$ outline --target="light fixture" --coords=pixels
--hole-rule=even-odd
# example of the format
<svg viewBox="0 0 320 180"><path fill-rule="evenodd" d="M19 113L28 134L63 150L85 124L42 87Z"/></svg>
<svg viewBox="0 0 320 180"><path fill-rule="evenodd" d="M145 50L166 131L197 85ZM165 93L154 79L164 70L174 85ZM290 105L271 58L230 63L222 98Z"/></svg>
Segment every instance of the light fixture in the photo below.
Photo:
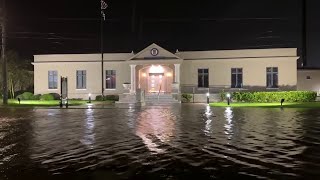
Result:
<svg viewBox="0 0 320 180"><path fill-rule="evenodd" d="M91 103L91 93L88 94L89 98L89 103Z"/></svg>
<svg viewBox="0 0 320 180"><path fill-rule="evenodd" d="M206 93L206 96L209 97L210 95L210 93Z"/></svg>
<svg viewBox="0 0 320 180"><path fill-rule="evenodd" d="M173 75L170 73L165 74L169 77L171 77Z"/></svg>

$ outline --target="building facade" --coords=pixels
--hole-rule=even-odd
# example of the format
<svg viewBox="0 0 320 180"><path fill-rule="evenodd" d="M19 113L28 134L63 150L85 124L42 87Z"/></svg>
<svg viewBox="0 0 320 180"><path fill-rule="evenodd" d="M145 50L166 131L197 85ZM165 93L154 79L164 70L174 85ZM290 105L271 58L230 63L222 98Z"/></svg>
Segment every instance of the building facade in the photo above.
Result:
<svg viewBox="0 0 320 180"><path fill-rule="evenodd" d="M155 44L150 45L138 53L104 53L103 71L102 72L101 54L68 54L46 55L35 55L33 64L34 66L34 94L56 93L60 94L61 86L60 77L68 77L68 98L75 98L88 99L89 94L93 97L100 95L130 93L134 94L139 89L143 90L147 93L162 93L167 94L174 93L188 93L203 94L208 92L213 93L217 93L223 91L258 91L281 90L297 90L297 48L267 49L229 50L205 51L177 51L173 53Z"/></svg>

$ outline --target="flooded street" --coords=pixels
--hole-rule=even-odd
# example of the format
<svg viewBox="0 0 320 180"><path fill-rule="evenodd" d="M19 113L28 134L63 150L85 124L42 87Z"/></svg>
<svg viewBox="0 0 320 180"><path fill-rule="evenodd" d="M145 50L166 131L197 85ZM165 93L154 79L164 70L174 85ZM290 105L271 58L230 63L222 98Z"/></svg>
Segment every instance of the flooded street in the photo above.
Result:
<svg viewBox="0 0 320 180"><path fill-rule="evenodd" d="M0 179L146 179L216 179L235 178L290 179L311 178L315 179L320 177L320 111L316 109L238 108L211 108L203 104L181 104L173 106L160 106L136 108L82 109L0 109Z"/></svg>

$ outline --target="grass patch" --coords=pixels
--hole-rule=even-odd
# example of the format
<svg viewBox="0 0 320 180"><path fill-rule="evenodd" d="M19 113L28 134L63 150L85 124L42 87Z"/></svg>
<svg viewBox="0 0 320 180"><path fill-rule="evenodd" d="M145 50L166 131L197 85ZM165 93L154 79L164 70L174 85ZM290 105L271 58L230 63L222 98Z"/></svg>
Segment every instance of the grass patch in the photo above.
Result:
<svg viewBox="0 0 320 180"><path fill-rule="evenodd" d="M18 100L13 99L9 99L8 102L8 106L20 107L31 106L37 106L52 107L59 106L60 100L25 100L21 100L20 105L18 101ZM88 103L88 100L68 100L69 106L77 106L84 105ZM93 101L90 103L95 104L111 104L114 102L112 101L105 101L101 102L97 101ZM1 104L2 106L2 101Z"/></svg>
<svg viewBox="0 0 320 180"><path fill-rule="evenodd" d="M214 107L253 107L270 108L281 108L281 107L280 103L230 103L230 105L228 106L226 102L220 102L218 103L210 103L210 106ZM302 102L300 103L283 103L283 108L320 108L320 102Z"/></svg>

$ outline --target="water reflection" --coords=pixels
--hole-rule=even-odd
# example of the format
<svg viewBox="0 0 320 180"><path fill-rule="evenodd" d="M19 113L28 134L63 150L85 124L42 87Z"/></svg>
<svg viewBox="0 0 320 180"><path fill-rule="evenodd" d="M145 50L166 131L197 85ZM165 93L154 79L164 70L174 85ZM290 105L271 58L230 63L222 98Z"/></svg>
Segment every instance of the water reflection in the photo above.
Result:
<svg viewBox="0 0 320 180"><path fill-rule="evenodd" d="M198 179L248 179L252 178L271 179L318 179L320 175L319 169L320 121L320 111L316 110L287 109L243 108L212 108L208 106L195 104L178 107L110 109L90 109L86 110L64 109L50 110L46 109L9 111L0 109L0 179L46 179L53 174L60 174L63 179L104 179L160 179L187 179L193 175L197 175Z"/></svg>
<svg viewBox="0 0 320 180"><path fill-rule="evenodd" d="M172 138L174 134L174 130L175 122L176 117L172 115L169 109L164 109L160 111L157 109L148 109L150 110L143 111L138 115L137 120L136 132L134 133L142 139L144 143L151 152L158 153L164 153L166 150L161 146L171 141Z"/></svg>
<svg viewBox="0 0 320 180"><path fill-rule="evenodd" d="M205 120L205 130L204 128L205 135L210 136L211 132L212 134L212 129L213 113L210 106L208 105L206 106L205 117L206 117Z"/></svg>
<svg viewBox="0 0 320 180"><path fill-rule="evenodd" d="M85 130L83 138L81 141L81 142L89 148L94 148L95 138L95 134L94 130L95 124L95 120L93 115L94 111L94 109L88 108L90 109L86 109L85 116L86 114L85 123Z"/></svg>
<svg viewBox="0 0 320 180"><path fill-rule="evenodd" d="M228 138L228 140L231 140L232 139L233 131L233 112L231 108L232 107L226 107L224 114L224 116L226 120L226 122L224 126L225 130L226 131L224 131Z"/></svg>

